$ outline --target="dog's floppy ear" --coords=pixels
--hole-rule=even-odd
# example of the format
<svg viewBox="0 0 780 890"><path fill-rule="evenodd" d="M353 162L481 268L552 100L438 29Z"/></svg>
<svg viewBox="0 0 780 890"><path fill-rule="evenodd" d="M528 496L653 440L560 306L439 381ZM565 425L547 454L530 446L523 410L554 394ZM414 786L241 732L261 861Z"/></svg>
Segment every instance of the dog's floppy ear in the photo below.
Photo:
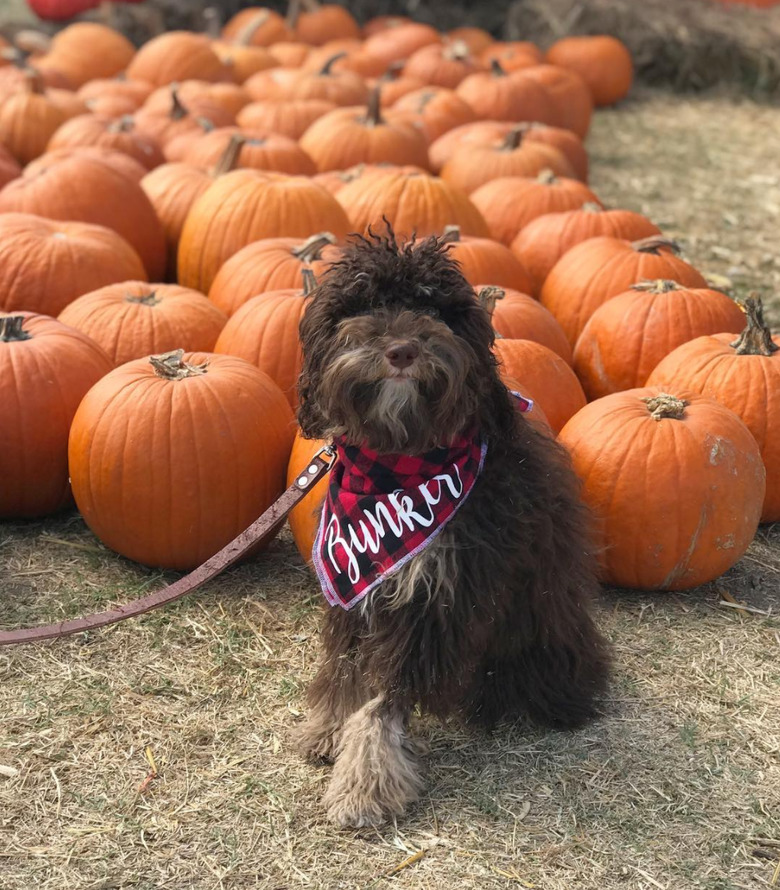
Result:
<svg viewBox="0 0 780 890"><path fill-rule="evenodd" d="M303 354L302 368L298 382L299 406L297 416L303 435L307 438L321 438L323 434L325 419L319 407L318 391L321 383L322 371L333 332L332 308L326 294L318 285L308 299L308 303L299 327L299 333Z"/></svg>

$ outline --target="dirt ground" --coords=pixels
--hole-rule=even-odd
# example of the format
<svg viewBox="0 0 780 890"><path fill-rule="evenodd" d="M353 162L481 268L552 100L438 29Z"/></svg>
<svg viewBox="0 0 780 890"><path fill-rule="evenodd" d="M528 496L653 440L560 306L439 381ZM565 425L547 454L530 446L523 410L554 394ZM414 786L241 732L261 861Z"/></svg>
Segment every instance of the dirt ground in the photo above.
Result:
<svg viewBox="0 0 780 890"><path fill-rule="evenodd" d="M423 890L524 887L545 890L688 890L754 890L780 884L780 565L780 525L763 529L746 557L718 582L682 595L604 591L600 619L615 646L616 674L605 720L576 733L550 733L523 725L502 728L489 738L416 718L413 732L428 743L426 794L405 820L378 830L340 832L325 822L319 802L329 771L302 763L291 739L304 709L303 691L314 670L320 594L286 533L256 562L235 569L180 604L131 623L35 648L0 650L0 886L5 890L111 890L245 890L412 888ZM678 100L646 91L619 109L598 113L590 140L594 188L608 204L642 210L683 242L687 257L708 273L728 277L737 293L757 288L772 301L771 320L780 325L778 235L780 219L780 110L722 99ZM54 619L135 597L173 577L141 568L104 550L74 513L43 522L0 525L0 601L3 627ZM725 593L749 606L747 612L719 605Z"/></svg>

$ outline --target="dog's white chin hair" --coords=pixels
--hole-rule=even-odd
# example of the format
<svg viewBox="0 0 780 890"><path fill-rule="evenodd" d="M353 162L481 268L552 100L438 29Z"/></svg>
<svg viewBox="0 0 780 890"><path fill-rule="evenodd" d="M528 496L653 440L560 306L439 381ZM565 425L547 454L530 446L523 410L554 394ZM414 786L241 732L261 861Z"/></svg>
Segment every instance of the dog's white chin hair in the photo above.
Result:
<svg viewBox="0 0 780 890"><path fill-rule="evenodd" d="M421 398L417 381L413 378L398 375L383 381L369 410L369 424L392 429L403 428L410 417L415 415L419 409Z"/></svg>

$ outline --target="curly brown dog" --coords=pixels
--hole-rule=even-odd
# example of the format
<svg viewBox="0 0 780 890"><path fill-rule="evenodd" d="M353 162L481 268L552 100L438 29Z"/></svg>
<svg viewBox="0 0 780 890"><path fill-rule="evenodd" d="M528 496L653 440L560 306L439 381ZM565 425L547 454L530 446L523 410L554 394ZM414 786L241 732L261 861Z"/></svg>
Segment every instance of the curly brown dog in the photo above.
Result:
<svg viewBox="0 0 780 890"><path fill-rule="evenodd" d="M492 348L494 336L489 317L439 238L399 246L391 233L355 241L317 286L300 327L305 362L299 384L301 425L305 436L333 440L338 451L313 559L329 603L322 630L323 659L308 693L310 710L300 741L309 758L336 761L325 801L330 818L343 827L375 824L399 814L419 795L422 783L407 726L412 708L485 726L524 715L554 728L574 728L594 717L608 678L609 652L591 617L591 598L598 586L586 515L578 497L578 486L563 448L531 427L500 378Z"/></svg>

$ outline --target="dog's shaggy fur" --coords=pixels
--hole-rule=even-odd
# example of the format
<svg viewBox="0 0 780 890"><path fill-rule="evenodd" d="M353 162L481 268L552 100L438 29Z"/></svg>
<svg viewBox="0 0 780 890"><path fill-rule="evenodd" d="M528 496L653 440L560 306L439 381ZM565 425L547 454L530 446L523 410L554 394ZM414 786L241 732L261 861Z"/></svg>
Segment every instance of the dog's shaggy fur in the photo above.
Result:
<svg viewBox="0 0 780 890"><path fill-rule="evenodd" d="M439 239L399 246L390 235L357 240L322 279L308 306L300 328L305 362L299 384L301 427L308 438L342 437L350 444L363 444L382 453L420 454L475 426L488 447L484 468L466 502L431 544L351 611L329 607L321 630L325 656L308 693L310 713L302 732L301 747L314 759L336 761L325 801L330 818L342 826L370 825L402 813L421 788L414 749L405 732L414 705L442 718L454 716L488 727L523 714L557 729L577 727L594 716L608 677L608 651L592 620L589 601L597 588L595 560L577 484L563 448L534 429L519 413L498 374L490 319ZM401 370L387 358L389 346L413 343L414 360Z"/></svg>

